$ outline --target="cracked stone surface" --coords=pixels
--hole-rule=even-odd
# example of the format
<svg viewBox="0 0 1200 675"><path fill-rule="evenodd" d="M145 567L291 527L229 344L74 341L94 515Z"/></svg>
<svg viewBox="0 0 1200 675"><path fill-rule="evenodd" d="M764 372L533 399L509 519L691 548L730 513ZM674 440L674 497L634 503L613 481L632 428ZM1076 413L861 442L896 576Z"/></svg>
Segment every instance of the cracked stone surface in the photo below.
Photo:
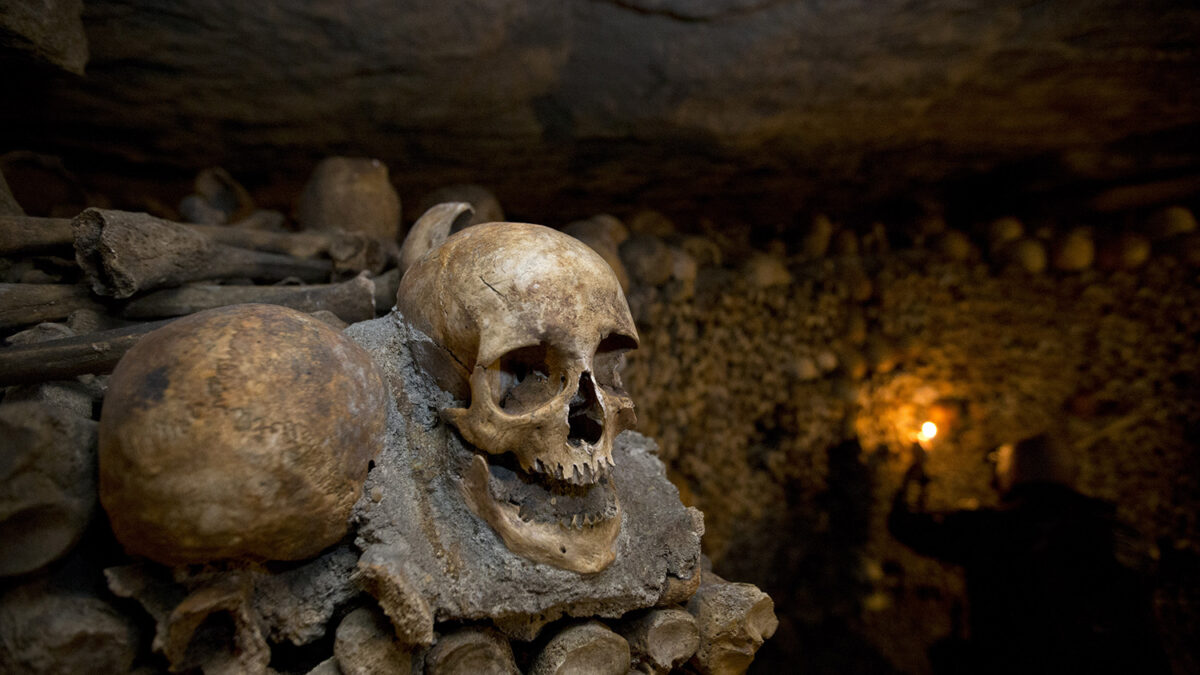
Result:
<svg viewBox="0 0 1200 675"><path fill-rule="evenodd" d="M18 72L10 79L12 110L0 104L0 145L176 167L227 164L230 170L264 173L284 169L302 181L321 155L371 155L387 162L405 201L450 183L477 182L493 187L509 212L543 223L563 216L564 201L579 215L642 202L671 212L714 199L766 194L802 207L849 180L849 197L904 194L905 186L934 184L957 171L985 170L1039 157L1085 181L1195 168L1200 159L1193 140L1200 113L1200 90L1193 85L1200 58L1191 39L1200 29L1200 10L1186 2L1094 0L1012 5L966 0L611 0L564 3L539 0L325 3L272 1L244 7L219 0L181 0L166 8L147 1L98 0L85 3L83 18L90 54L86 78Z"/></svg>

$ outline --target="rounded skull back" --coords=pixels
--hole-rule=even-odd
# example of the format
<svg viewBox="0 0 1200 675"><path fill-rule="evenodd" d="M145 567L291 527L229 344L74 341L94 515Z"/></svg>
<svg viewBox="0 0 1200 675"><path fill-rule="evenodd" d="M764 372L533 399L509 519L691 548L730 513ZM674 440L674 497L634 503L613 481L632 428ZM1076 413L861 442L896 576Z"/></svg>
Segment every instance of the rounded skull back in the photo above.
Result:
<svg viewBox="0 0 1200 675"><path fill-rule="evenodd" d="M402 278L396 305L410 322L453 355L466 378L477 365L488 366L510 351L547 342L581 357L593 355L601 341L612 334L625 339L625 349L637 346L637 334L628 307L614 272L598 254L574 238L544 226L520 223L490 223L470 227L456 234L418 261Z"/></svg>

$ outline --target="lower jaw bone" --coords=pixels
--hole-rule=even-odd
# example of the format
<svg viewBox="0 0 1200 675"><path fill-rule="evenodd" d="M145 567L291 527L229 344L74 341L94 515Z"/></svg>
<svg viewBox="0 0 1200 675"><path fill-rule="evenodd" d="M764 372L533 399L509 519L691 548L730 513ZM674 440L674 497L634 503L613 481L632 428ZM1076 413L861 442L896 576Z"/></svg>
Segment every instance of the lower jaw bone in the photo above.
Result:
<svg viewBox="0 0 1200 675"><path fill-rule="evenodd" d="M620 530L621 516L619 504L612 511L612 515L587 524L583 515L576 516L565 525L555 522L526 521L520 518L519 506L494 499L489 488L490 473L486 458L475 454L466 472L462 485L466 502L473 513L485 521L500 535L508 549L517 555L533 561L585 574L598 572L606 568L615 559L614 544Z"/></svg>

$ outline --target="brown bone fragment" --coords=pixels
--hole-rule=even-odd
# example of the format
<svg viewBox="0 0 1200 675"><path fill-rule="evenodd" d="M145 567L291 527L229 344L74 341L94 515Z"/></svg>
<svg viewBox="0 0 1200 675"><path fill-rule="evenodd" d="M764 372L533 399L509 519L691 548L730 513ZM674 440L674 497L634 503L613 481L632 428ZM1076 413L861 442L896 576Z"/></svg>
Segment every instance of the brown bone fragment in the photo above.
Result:
<svg viewBox="0 0 1200 675"><path fill-rule="evenodd" d="M381 271L388 261L388 251L380 241L356 232L306 232L292 233L253 229L227 225L207 225L191 224L184 227L210 238L213 242L235 247L281 254L299 258L311 258L328 257L334 261L335 270L356 272L362 270L368 270L374 273Z"/></svg>
<svg viewBox="0 0 1200 675"><path fill-rule="evenodd" d="M219 167L212 167L200 171L195 178L194 185L195 194L212 207L223 213L229 221L238 221L248 216L254 211L254 202L247 190L224 169Z"/></svg>
<svg viewBox="0 0 1200 675"><path fill-rule="evenodd" d="M19 215L0 215L0 254L40 252L57 248L67 248L73 243L73 234L70 219L58 218L42 218Z"/></svg>
<svg viewBox="0 0 1200 675"><path fill-rule="evenodd" d="M377 239L358 233L340 233L331 235L332 240L328 252L329 257L333 260L335 273L356 273L362 271L378 274L392 261L399 258L399 247L394 241Z"/></svg>
<svg viewBox="0 0 1200 675"><path fill-rule="evenodd" d="M28 674L71 673L119 673L140 672L132 669L140 641L139 630L133 620L103 598L86 590L53 581L49 576L39 576L6 588L0 596L0 663L0 672Z"/></svg>
<svg viewBox="0 0 1200 675"><path fill-rule="evenodd" d="M467 202L448 202L434 205L422 214L407 234L399 254L399 269L402 274L426 253L446 240L457 223L461 227L474 213L473 207Z"/></svg>
<svg viewBox="0 0 1200 675"><path fill-rule="evenodd" d="M217 225L170 223L205 237L216 243L232 247L279 254L303 259L327 257L333 260L335 272L355 272L366 270L377 273L385 267L391 257L397 256L394 242L384 242L356 232L281 232L230 225ZM0 254L41 252L69 248L75 240L71 219L33 217L21 215L0 215Z"/></svg>
<svg viewBox="0 0 1200 675"><path fill-rule="evenodd" d="M106 569L104 573L110 590L117 596L136 600L154 620L156 631L150 648L166 657L172 673L194 668L213 673L265 674L270 655L269 648L251 602L253 588L251 571L237 571L214 575L207 579L195 579L185 585L164 566L142 562Z"/></svg>
<svg viewBox="0 0 1200 675"><path fill-rule="evenodd" d="M387 313L395 304L401 277L399 268L394 268L372 279L375 289L375 302L376 312L381 315Z"/></svg>
<svg viewBox="0 0 1200 675"><path fill-rule="evenodd" d="M364 559L359 561L355 576L356 582L374 597L391 621L396 636L403 646L431 646L434 640L433 615L427 602L416 590L402 572L397 571L393 562L386 560L369 560Z"/></svg>
<svg viewBox="0 0 1200 675"><path fill-rule="evenodd" d="M194 591L172 610L167 620L167 629L161 650L171 664L171 670L176 672L199 666L204 672L225 673L240 673L244 675L265 675L268 671L270 650L253 613L250 602L251 586L248 574L232 573ZM208 633L202 629L207 619L224 614L232 624L232 635Z"/></svg>
<svg viewBox="0 0 1200 675"><path fill-rule="evenodd" d="M687 610L695 617L701 644L690 662L693 669L704 675L737 675L746 671L762 643L774 634L778 624L772 599L752 584L729 582L710 572L705 572L699 589L688 603Z"/></svg>
<svg viewBox="0 0 1200 675"><path fill-rule="evenodd" d="M145 323L50 341L0 348L0 386L64 379L84 374L110 372L125 353L147 333L174 320L167 319L161 321Z"/></svg>
<svg viewBox="0 0 1200 675"><path fill-rule="evenodd" d="M212 308L236 304L255 303L281 305L309 313L324 310L331 312L348 324L375 318L375 284L363 275L342 283L304 286L244 286L192 285L156 291L128 302L121 313L127 318L144 319L186 315Z"/></svg>
<svg viewBox="0 0 1200 675"><path fill-rule="evenodd" d="M468 627L440 637L426 656L425 671L428 675L518 675L518 671L512 650L507 640L494 629Z"/></svg>
<svg viewBox="0 0 1200 675"><path fill-rule="evenodd" d="M95 293L124 299L140 291L179 285L194 280L239 277L268 281L296 277L307 282L327 281L333 271L332 263L319 260L303 260L276 254L254 251L223 245L185 226L145 214L89 208L73 220L76 260L89 279Z"/></svg>
<svg viewBox="0 0 1200 675"><path fill-rule="evenodd" d="M501 204L493 192L484 186L473 184L452 184L427 193L420 198L418 212L424 212L434 205L449 202L467 202L472 206L474 213L467 219L456 225L452 232L457 232L465 227L492 222L501 222L506 220Z"/></svg>
<svg viewBox="0 0 1200 675"><path fill-rule="evenodd" d="M103 570L110 591L118 597L134 599L151 616L155 624L155 632L151 648L157 652L164 652L171 626L172 610L181 603L187 595L187 590L172 579L169 569L144 560L119 567L111 567Z"/></svg>
<svg viewBox="0 0 1200 675"><path fill-rule="evenodd" d="M628 641L634 660L634 669L640 672L659 674L667 673L690 658L699 646L699 634L694 617L685 610L678 608L649 609L622 623L619 632Z"/></svg>
<svg viewBox="0 0 1200 675"><path fill-rule="evenodd" d="M39 569L69 552L79 540L95 509L95 472L96 422L48 403L31 401L11 403L7 401L0 408L0 438L4 439L4 459L0 464L0 538L5 543L0 548L0 577L25 574Z"/></svg>
<svg viewBox="0 0 1200 675"><path fill-rule="evenodd" d="M148 333L182 317L173 317L157 321L142 323L55 340L0 348L0 386L66 379L79 375L111 372L123 355ZM360 283L356 280L348 283Z"/></svg>
<svg viewBox="0 0 1200 675"><path fill-rule="evenodd" d="M318 257L326 253L337 236L329 233L302 232L294 233L249 229L226 225L186 224L188 229L208 237L217 243L254 250L277 253L300 258L311 258Z"/></svg>
<svg viewBox="0 0 1200 675"><path fill-rule="evenodd" d="M0 283L0 331L21 326L64 319L78 309L89 309L103 312L105 308L98 302L85 286L65 284L24 284Z"/></svg>
<svg viewBox="0 0 1200 675"><path fill-rule="evenodd" d="M334 652L339 672L345 675L409 675L413 670L411 652L405 650L397 641L388 619L376 610L361 607L346 615L336 629L334 645Z"/></svg>
<svg viewBox="0 0 1200 675"><path fill-rule="evenodd" d="M626 675L630 666L630 648L624 638L607 628L604 624L594 620L566 628L551 639L534 661L529 671L530 675L566 675L576 673L591 673L595 675Z"/></svg>
<svg viewBox="0 0 1200 675"><path fill-rule="evenodd" d="M389 179L387 166L377 159L345 157L330 157L321 161L315 168L301 195L298 207L298 220L305 229L328 231L333 230L348 230L363 233L379 239L396 241L400 232L401 202Z"/></svg>

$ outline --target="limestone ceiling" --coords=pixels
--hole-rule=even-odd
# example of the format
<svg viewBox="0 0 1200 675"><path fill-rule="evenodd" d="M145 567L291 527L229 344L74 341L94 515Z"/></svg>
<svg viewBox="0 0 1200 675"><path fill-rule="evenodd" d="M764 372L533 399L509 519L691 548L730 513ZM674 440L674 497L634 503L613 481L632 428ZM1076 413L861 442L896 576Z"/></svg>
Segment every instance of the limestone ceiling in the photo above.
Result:
<svg viewBox="0 0 1200 675"><path fill-rule="evenodd" d="M1114 181L1166 180L1200 173L1200 96L1195 74L1200 71L1200 10L1184 2L1088 0L1006 3L971 0L456 0L434 3L375 0L237 3L220 0L181 0L168 4L131 0L95 0L82 8L89 55L84 77L53 72L10 57L0 110L0 149L31 148L74 158L194 169L215 163L244 174L279 170L302 176L326 154L368 154L387 161L405 197L438 184L467 180L490 184L514 212L542 217L563 205L575 210L639 202L675 209L723 196L771 199L794 208L853 195L865 199L894 196L953 177L1005 168L1018 182L1078 180L1102 186ZM17 52L0 31L0 54ZM1020 174L1034 160L1036 176Z"/></svg>

